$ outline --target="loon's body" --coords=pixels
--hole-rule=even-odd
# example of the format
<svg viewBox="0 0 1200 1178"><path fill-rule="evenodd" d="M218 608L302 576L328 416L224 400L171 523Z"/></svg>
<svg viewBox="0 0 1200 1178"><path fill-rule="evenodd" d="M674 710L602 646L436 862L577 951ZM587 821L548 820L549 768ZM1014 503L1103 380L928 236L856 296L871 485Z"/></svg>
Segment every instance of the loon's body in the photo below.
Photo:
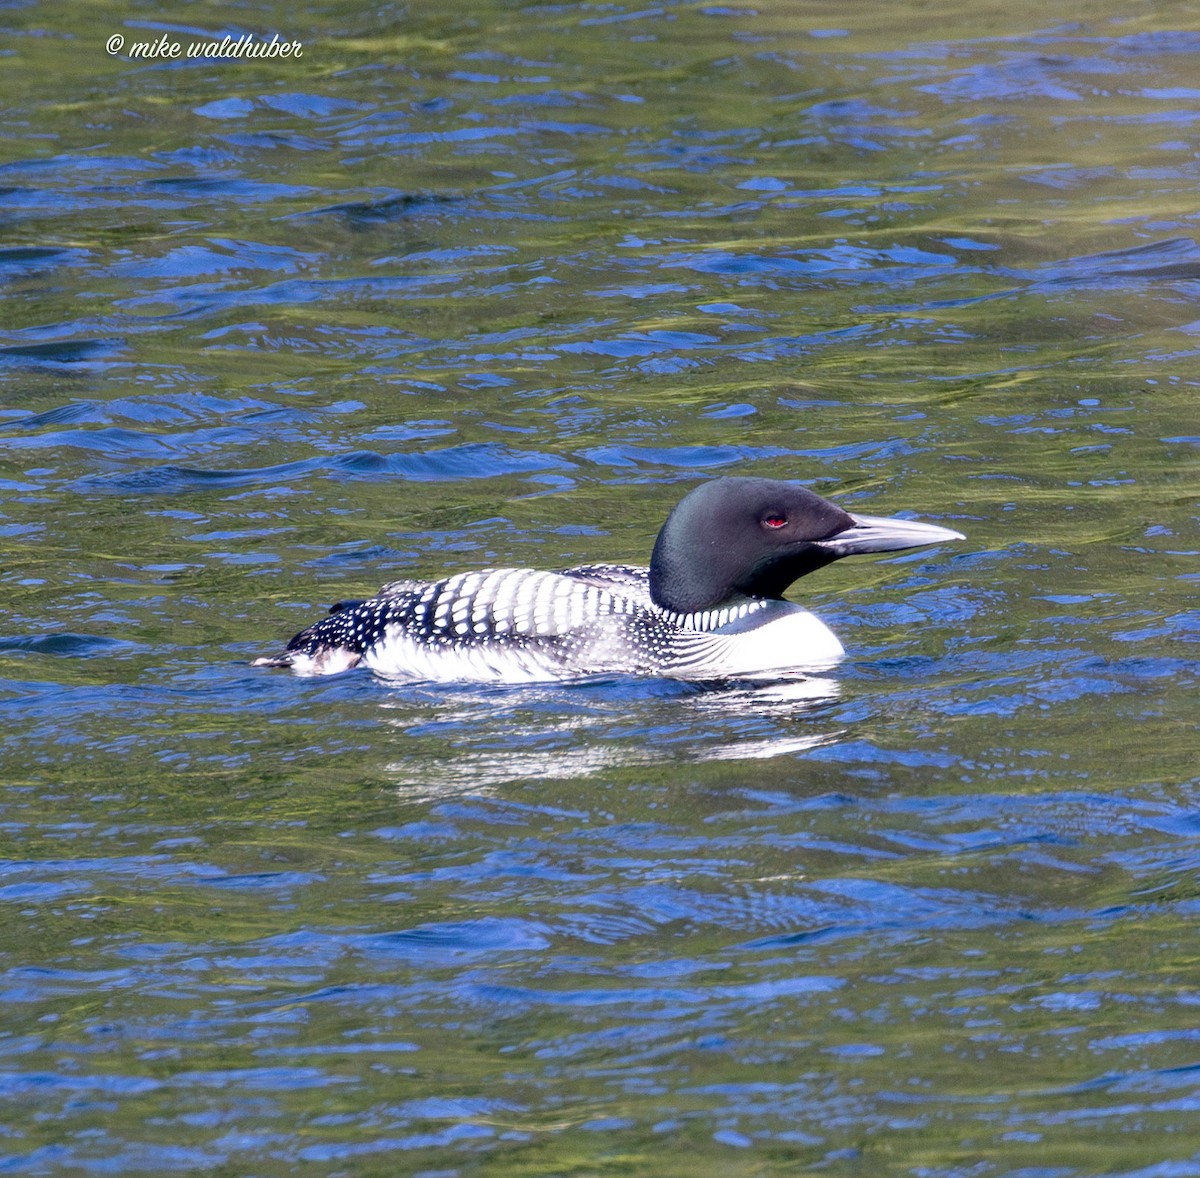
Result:
<svg viewBox="0 0 1200 1178"><path fill-rule="evenodd" d="M813 615L794 603L745 598L720 609L681 614L656 607L648 593L648 569L598 565L553 572L512 568L463 573L435 583L400 582L386 586L375 598L339 608L296 639L280 660L260 660L260 666L281 663L302 674L327 674L363 665L385 676L438 681L534 682L597 674L653 674L692 679L743 677L831 666L844 652L837 638Z"/></svg>
<svg viewBox="0 0 1200 1178"><path fill-rule="evenodd" d="M963 537L955 531L914 521L854 516L802 487L767 479L727 478L702 485L680 501L660 532L649 568L596 564L554 572L512 568L463 573L435 582L395 581L368 601L343 604L293 639L282 656L257 660L255 665L284 666L305 675L331 674L362 665L384 676L436 681L537 682L610 674L647 674L694 680L783 677L831 667L845 652L835 635L809 611L781 597L794 580L840 557L861 552L886 552Z"/></svg>

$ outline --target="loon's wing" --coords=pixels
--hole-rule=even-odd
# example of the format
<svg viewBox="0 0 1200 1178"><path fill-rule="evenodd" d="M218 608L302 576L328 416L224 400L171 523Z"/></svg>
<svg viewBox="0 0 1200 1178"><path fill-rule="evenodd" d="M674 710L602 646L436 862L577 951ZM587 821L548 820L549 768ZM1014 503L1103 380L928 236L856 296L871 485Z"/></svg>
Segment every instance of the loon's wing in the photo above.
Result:
<svg viewBox="0 0 1200 1178"><path fill-rule="evenodd" d="M460 574L424 588L413 604L412 621L415 634L449 638L462 642L502 640L506 638L553 638L568 634L593 619L615 613L631 612L635 605L601 584L583 584L566 574L526 569L500 569Z"/></svg>
<svg viewBox="0 0 1200 1178"><path fill-rule="evenodd" d="M379 661L400 665L414 657L427 669L427 654L485 647L552 651L560 644L579 645L594 622L612 614L638 614L641 604L584 577L525 569L499 569L459 574L436 583L396 582L372 599L332 613L293 638L283 656L257 660L256 665L287 666L307 674L334 673L355 666L370 652L372 666Z"/></svg>
<svg viewBox="0 0 1200 1178"><path fill-rule="evenodd" d="M640 567L606 564L592 564L562 570L561 575L607 590L617 596L633 602L644 608L651 608L653 604L649 592L648 569Z"/></svg>
<svg viewBox="0 0 1200 1178"><path fill-rule="evenodd" d="M430 582L405 579L401 579L386 584L379 589L375 596L382 597L400 596L407 593L415 592L422 592L430 587Z"/></svg>

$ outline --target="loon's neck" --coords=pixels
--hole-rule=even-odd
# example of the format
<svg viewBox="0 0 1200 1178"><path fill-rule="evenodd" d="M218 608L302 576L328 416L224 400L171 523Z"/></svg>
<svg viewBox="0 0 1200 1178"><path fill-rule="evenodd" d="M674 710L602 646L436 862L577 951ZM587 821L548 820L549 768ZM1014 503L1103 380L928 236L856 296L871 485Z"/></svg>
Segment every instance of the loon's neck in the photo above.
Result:
<svg viewBox="0 0 1200 1178"><path fill-rule="evenodd" d="M660 607L661 616L669 623L681 629L706 632L743 622L749 625L754 625L776 611L780 606L785 612L801 608L784 601L750 597L738 595L719 605L710 608L687 611L679 611Z"/></svg>

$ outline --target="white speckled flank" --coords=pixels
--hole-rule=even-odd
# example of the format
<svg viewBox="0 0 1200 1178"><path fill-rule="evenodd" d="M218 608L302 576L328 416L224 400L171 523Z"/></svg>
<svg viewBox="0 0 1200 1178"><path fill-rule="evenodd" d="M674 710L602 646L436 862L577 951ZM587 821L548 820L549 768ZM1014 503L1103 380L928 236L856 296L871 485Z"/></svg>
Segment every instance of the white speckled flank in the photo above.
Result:
<svg viewBox="0 0 1200 1178"><path fill-rule="evenodd" d="M500 569L460 574L435 583L398 582L385 587L376 598L335 611L295 639L285 658L295 672L310 675L335 673L361 664L384 676L445 682L464 681L536 682L602 674L651 673L693 679L754 676L804 668L825 669L843 654L840 642L820 621L796 604L745 598L717 610L677 613L659 608L650 598L646 570L622 566L589 566L555 573L523 569Z"/></svg>

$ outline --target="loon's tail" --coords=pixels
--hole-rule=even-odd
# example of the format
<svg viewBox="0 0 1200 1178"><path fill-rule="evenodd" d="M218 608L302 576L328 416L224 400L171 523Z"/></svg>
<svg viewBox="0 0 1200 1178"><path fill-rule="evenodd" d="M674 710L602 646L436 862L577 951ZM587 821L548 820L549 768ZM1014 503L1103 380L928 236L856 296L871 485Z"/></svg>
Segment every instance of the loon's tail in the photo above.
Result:
<svg viewBox="0 0 1200 1178"><path fill-rule="evenodd" d="M309 676L335 674L358 666L365 648L362 637L362 628L354 623L355 610L362 602L339 602L332 606L327 616L298 634L289 642L285 651L280 655L255 659L251 666L292 669L297 674Z"/></svg>

